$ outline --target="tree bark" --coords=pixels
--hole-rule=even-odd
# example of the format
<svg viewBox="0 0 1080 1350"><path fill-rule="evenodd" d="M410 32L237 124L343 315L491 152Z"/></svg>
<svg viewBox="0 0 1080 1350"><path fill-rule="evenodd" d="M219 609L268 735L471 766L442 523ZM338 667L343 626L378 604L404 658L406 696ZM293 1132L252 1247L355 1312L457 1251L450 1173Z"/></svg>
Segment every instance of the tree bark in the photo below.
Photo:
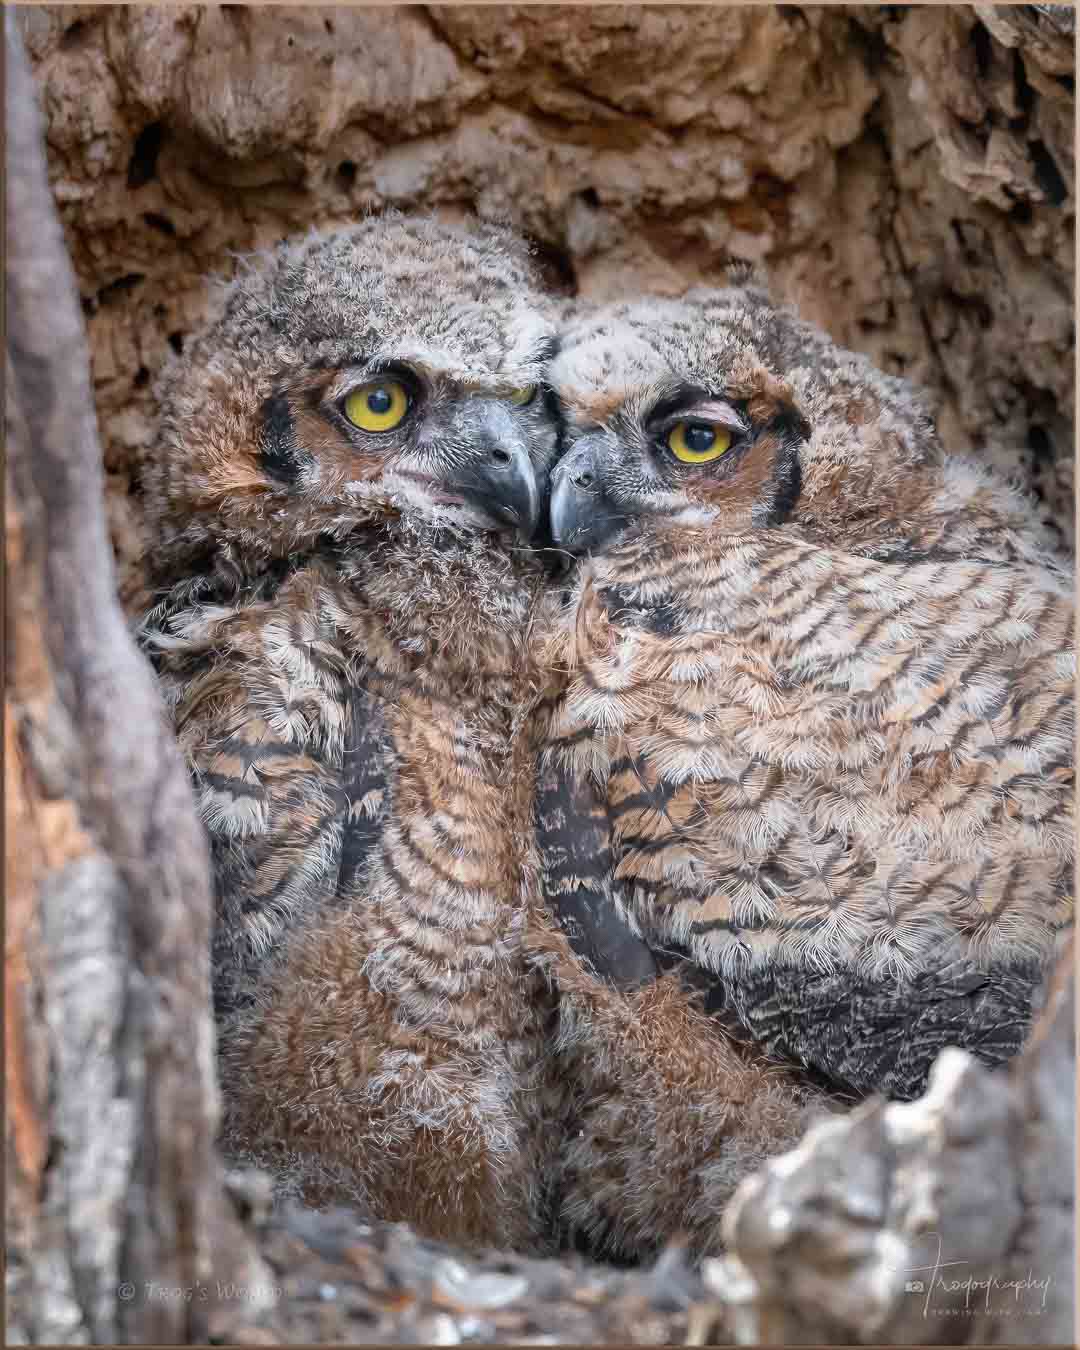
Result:
<svg viewBox="0 0 1080 1350"><path fill-rule="evenodd" d="M185 769L163 716L151 671L132 643L117 603L115 574L104 512L103 477L76 286L47 182L36 93L10 10L5 14L7 71L7 530L5 770L8 799L7 1055L10 1267L9 1334L16 1340L77 1342L186 1342L206 1339L204 1306L155 1291L185 1289L227 1267L219 1245L229 1221L213 1146L216 1113L209 990L210 893L206 852Z"/></svg>

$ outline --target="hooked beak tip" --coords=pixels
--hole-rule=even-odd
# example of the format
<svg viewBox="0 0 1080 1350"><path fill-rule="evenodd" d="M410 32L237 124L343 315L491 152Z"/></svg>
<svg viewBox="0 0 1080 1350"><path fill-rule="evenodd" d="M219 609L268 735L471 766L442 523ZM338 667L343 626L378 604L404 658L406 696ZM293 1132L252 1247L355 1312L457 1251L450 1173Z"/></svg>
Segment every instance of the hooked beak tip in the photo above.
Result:
<svg viewBox="0 0 1080 1350"><path fill-rule="evenodd" d="M532 461L524 447L517 447L512 453L497 447L498 453L472 463L461 478L460 486L470 500L495 522L515 528L528 539L535 534L540 515L540 494Z"/></svg>

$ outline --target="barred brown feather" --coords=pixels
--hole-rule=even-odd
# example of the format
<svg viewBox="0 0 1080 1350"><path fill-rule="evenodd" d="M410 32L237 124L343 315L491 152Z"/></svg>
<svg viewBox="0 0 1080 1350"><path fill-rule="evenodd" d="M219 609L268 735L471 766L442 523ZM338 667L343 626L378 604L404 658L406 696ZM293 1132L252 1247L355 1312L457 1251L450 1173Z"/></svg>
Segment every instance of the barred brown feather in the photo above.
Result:
<svg viewBox="0 0 1080 1350"><path fill-rule="evenodd" d="M969 460L944 457L918 393L833 344L752 286L584 313L568 325L551 374L566 416L566 452L552 476L553 539L583 559L546 604L543 665L549 672L537 818L545 891L596 988L584 990L569 957L554 962L580 1099L612 1102L603 1131L635 1165L609 1175L585 1142L568 1159L563 1219L630 1251L647 1241L641 1215L693 1231L708 1246L705 1179L741 1154L714 1127L739 1116L740 1078L711 1062L720 1052L699 1024L683 1043L700 1056L679 1089L679 1137L660 1118L666 1063L629 1050L648 1025L646 1006L674 978L695 1018L711 1011L718 1045L733 1036L752 1071L777 1073L783 1109L759 1130L759 1155L790 1138L803 1092L917 1094L941 1045L960 1044L997 1063L1021 1043L1039 979L1073 921L1074 600L1068 561L1056 557L1032 502ZM701 463L677 461L667 439L678 420L731 430L731 448ZM592 1198L579 1178L589 1166L610 1179ZM630 939L638 934L650 951L654 972Z"/></svg>
<svg viewBox="0 0 1080 1350"><path fill-rule="evenodd" d="M279 1189L314 1203L346 1200L458 1242L534 1248L549 1241L548 1158L556 1144L543 1114L556 1095L545 1079L549 996L523 950L524 916L539 894L530 830L532 761L521 711L534 695L525 637L543 574L527 538L555 450L556 422L545 402L516 394L540 382L555 332L522 246L503 229L388 217L288 244L244 274L221 298L218 316L165 378L161 453L148 478L162 546L152 561L159 595L143 623L212 842L218 907L213 956L227 1150L273 1169ZM370 434L347 420L342 397L374 380L404 381L409 412L399 428Z"/></svg>

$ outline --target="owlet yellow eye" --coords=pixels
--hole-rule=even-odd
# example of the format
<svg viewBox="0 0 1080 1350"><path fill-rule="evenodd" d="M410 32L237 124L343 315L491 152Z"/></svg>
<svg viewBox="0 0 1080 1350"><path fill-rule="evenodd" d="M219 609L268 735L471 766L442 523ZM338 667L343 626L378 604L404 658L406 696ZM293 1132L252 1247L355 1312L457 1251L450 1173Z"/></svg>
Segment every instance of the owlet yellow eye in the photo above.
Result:
<svg viewBox="0 0 1080 1350"><path fill-rule="evenodd" d="M703 464L718 459L731 447L732 434L722 427L699 423L679 422L668 435L668 444L678 461L689 464Z"/></svg>
<svg viewBox="0 0 1080 1350"><path fill-rule="evenodd" d="M400 424L408 411L409 403L408 393L403 385L390 379L373 381L358 388L348 395L344 403L345 414L356 427L368 432L378 433L389 431Z"/></svg>
<svg viewBox="0 0 1080 1350"><path fill-rule="evenodd" d="M509 391L508 397L509 401L516 406L525 406L533 400L537 391L537 385L530 385Z"/></svg>

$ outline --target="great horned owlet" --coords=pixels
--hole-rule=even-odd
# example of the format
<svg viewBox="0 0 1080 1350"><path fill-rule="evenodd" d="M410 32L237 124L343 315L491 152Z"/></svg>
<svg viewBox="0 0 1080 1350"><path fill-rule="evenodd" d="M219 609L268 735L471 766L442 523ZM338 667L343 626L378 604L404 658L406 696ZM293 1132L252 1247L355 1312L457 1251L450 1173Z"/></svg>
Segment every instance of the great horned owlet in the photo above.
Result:
<svg viewBox="0 0 1080 1350"><path fill-rule="evenodd" d="M918 393L828 340L753 284L598 309L567 325L550 377L564 409L566 451L551 476L551 530L557 547L579 559L547 623L548 691L538 821L546 891L574 948L623 990L590 983L565 960L567 1070L577 1082L580 1118L565 1164L563 1218L623 1250L641 1242L645 1212L656 1229L674 1223L746 1158L716 1135L717 1071L689 1037L680 1043L680 1115L672 1119L658 1102L660 1051L619 1054L620 1024L662 997L700 1013L687 989L696 989L731 1054L742 1043L841 1094L916 1095L940 1047L958 1043L993 1064L1020 1046L1036 986L1072 917L1074 672L1073 590L1029 499L973 462L944 455ZM783 1078L778 1101L761 1103L761 1139L789 1131L798 1092Z"/></svg>
<svg viewBox="0 0 1080 1350"><path fill-rule="evenodd" d="M211 840L217 908L213 958L227 1150L273 1169L280 1188L313 1203L344 1199L432 1234L474 1244L534 1247L547 1230L542 1181L553 1140L542 1123L544 1004L522 952L523 915L533 884L529 756L516 732L531 694L524 639L542 570L530 548L556 447L556 415L540 387L555 328L523 247L503 228L387 216L285 244L224 289L216 316L164 378L161 447L146 481L155 533L157 602L143 622Z"/></svg>

